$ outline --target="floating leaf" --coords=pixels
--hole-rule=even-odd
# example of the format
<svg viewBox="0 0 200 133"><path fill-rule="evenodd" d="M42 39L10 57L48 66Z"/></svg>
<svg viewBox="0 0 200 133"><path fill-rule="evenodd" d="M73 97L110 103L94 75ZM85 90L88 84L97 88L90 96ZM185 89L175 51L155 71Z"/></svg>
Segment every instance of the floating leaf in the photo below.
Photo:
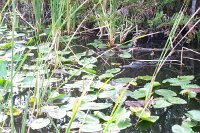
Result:
<svg viewBox="0 0 200 133"><path fill-rule="evenodd" d="M96 74L96 70L89 68L84 68L84 72L91 74Z"/></svg>
<svg viewBox="0 0 200 133"><path fill-rule="evenodd" d="M111 78L115 76L111 73L106 73L99 76L100 81L101 80Z"/></svg>
<svg viewBox="0 0 200 133"><path fill-rule="evenodd" d="M184 127L179 125L174 125L172 128L173 133L196 133L190 128Z"/></svg>
<svg viewBox="0 0 200 133"><path fill-rule="evenodd" d="M52 111L59 108L58 106L43 106L42 108L42 112L46 112L47 114L48 111Z"/></svg>
<svg viewBox="0 0 200 133"><path fill-rule="evenodd" d="M190 81L194 79L194 76L192 75L189 75L185 76L178 76L177 78L180 80Z"/></svg>
<svg viewBox="0 0 200 133"><path fill-rule="evenodd" d="M55 119L61 119L65 117L66 115L66 111L63 109L58 108L56 109L50 110L47 112L49 116Z"/></svg>
<svg viewBox="0 0 200 133"><path fill-rule="evenodd" d="M7 42L9 43L0 44L0 50L2 50L9 49L11 46L11 42Z"/></svg>
<svg viewBox="0 0 200 133"><path fill-rule="evenodd" d="M47 118L40 118L35 120L30 124L32 125L30 125L33 130L38 129L40 129L47 126L48 124L49 126L50 120Z"/></svg>
<svg viewBox="0 0 200 133"><path fill-rule="evenodd" d="M200 88L200 86L195 84L184 84L180 85L181 87L181 89L187 89Z"/></svg>
<svg viewBox="0 0 200 133"><path fill-rule="evenodd" d="M68 71L68 75L69 74L73 76L77 76L81 75L81 70L77 69L72 69Z"/></svg>
<svg viewBox="0 0 200 133"><path fill-rule="evenodd" d="M103 129L101 124L85 124L81 126L79 130L81 132L96 132L104 130Z"/></svg>
<svg viewBox="0 0 200 133"><path fill-rule="evenodd" d="M82 104L79 109L82 110L99 110L108 108L112 106L112 104L110 103L98 103L92 102L88 102L83 104Z"/></svg>
<svg viewBox="0 0 200 133"><path fill-rule="evenodd" d="M97 58L96 58L92 56L93 57L88 58L84 58L78 62L78 64L83 66L86 67L87 67L87 65L96 63L97 62Z"/></svg>
<svg viewBox="0 0 200 133"><path fill-rule="evenodd" d="M107 90L109 91L104 91L99 94L98 97L101 98L110 98L116 95L119 96L119 95L116 90Z"/></svg>
<svg viewBox="0 0 200 133"><path fill-rule="evenodd" d="M174 91L166 89L158 89L160 90L155 90L155 93L164 97L170 97L177 96L177 95Z"/></svg>
<svg viewBox="0 0 200 133"><path fill-rule="evenodd" d="M130 91L130 93L128 95L133 98L136 99L142 98L146 97L149 91L149 89L147 88L141 88L139 89L138 89L133 92Z"/></svg>
<svg viewBox="0 0 200 133"><path fill-rule="evenodd" d="M97 123L96 124L100 123L99 119L96 117L91 115L85 114L86 115L82 115L78 117L78 119L81 123L85 123L89 124L89 123L93 124Z"/></svg>
<svg viewBox="0 0 200 133"><path fill-rule="evenodd" d="M137 79L139 79L143 80L148 81L152 79L152 76L145 75L147 76L138 76Z"/></svg>
<svg viewBox="0 0 200 133"><path fill-rule="evenodd" d="M178 97L169 97L165 98L168 99L166 100L172 104L187 104L187 102L185 100Z"/></svg>
<svg viewBox="0 0 200 133"><path fill-rule="evenodd" d="M167 101L165 100L167 99L161 98L158 98L154 99L155 104L152 106L155 108L163 108L173 105Z"/></svg>
<svg viewBox="0 0 200 133"><path fill-rule="evenodd" d="M94 111L94 116L100 117L98 118L105 120L103 121L107 121L112 117L108 116L107 116L103 113L99 111Z"/></svg>
<svg viewBox="0 0 200 133"><path fill-rule="evenodd" d="M145 118L143 117L140 119L154 123L155 122L159 119L159 116L152 116L148 117Z"/></svg>
<svg viewBox="0 0 200 133"><path fill-rule="evenodd" d="M83 101L88 102L95 101L97 99L97 95L95 94L89 94L83 97Z"/></svg>
<svg viewBox="0 0 200 133"><path fill-rule="evenodd" d="M131 54L128 52L124 51L123 53L119 54L119 57L124 58L131 58Z"/></svg>
<svg viewBox="0 0 200 133"><path fill-rule="evenodd" d="M126 84L132 81L136 81L136 79L132 78L120 78L112 80L117 83L125 83Z"/></svg>
<svg viewBox="0 0 200 133"><path fill-rule="evenodd" d="M112 69L106 70L105 74L106 73L110 73L114 74L120 72L121 69L119 68L114 68Z"/></svg>
<svg viewBox="0 0 200 133"><path fill-rule="evenodd" d="M182 122L182 126L184 127L188 127L189 128L194 127L198 125L198 122L196 121L190 121L186 120Z"/></svg>
<svg viewBox="0 0 200 133"><path fill-rule="evenodd" d="M124 120L120 120L117 124L117 129L118 129L122 130L132 126L132 123L131 123L129 118L125 118Z"/></svg>
<svg viewBox="0 0 200 133"><path fill-rule="evenodd" d="M186 114L186 116L196 121L200 121L200 110L191 110L192 111L188 111Z"/></svg>

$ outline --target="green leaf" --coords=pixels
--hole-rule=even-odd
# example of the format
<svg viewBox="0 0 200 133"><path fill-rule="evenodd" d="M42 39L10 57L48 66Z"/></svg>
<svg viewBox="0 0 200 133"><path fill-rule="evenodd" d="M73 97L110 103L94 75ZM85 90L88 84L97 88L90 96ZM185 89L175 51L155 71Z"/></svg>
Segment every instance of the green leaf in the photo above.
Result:
<svg viewBox="0 0 200 133"><path fill-rule="evenodd" d="M167 101L165 100L167 99L161 98L156 98L155 100L154 98L155 104L152 106L155 108L163 108L173 105Z"/></svg>
<svg viewBox="0 0 200 133"><path fill-rule="evenodd" d="M78 108L81 110L99 110L108 108L112 106L112 104L110 103L100 103L92 102L88 102L83 104Z"/></svg>
<svg viewBox="0 0 200 133"><path fill-rule="evenodd" d="M119 68L112 68L114 69L110 69L105 72L106 73L110 73L114 74L120 72L121 69Z"/></svg>
<svg viewBox="0 0 200 133"><path fill-rule="evenodd" d="M80 115L77 119L82 123L85 123L90 124L88 123L93 124L99 124L100 122L98 118L94 116L86 114L81 116Z"/></svg>
<svg viewBox="0 0 200 133"><path fill-rule="evenodd" d="M149 89L147 88L142 88L138 89L131 93L131 90L129 96L135 99L143 98L146 97L147 93L148 95Z"/></svg>
<svg viewBox="0 0 200 133"><path fill-rule="evenodd" d="M87 73L92 74L96 74L96 70L89 68L84 68L84 71Z"/></svg>
<svg viewBox="0 0 200 133"><path fill-rule="evenodd" d="M30 125L33 130L38 129L40 129L49 125L50 124L50 120L47 118L40 118L35 120L30 124L32 125Z"/></svg>
<svg viewBox="0 0 200 133"><path fill-rule="evenodd" d="M101 80L111 78L115 76L111 73L106 73L99 76L100 81Z"/></svg>
<svg viewBox="0 0 200 133"><path fill-rule="evenodd" d="M66 110L58 108L56 109L50 110L47 112L49 116L55 119L61 119L65 117L66 115Z"/></svg>
<svg viewBox="0 0 200 133"><path fill-rule="evenodd" d="M183 127L179 125L174 125L172 128L173 133L196 133L190 128Z"/></svg>
<svg viewBox="0 0 200 133"><path fill-rule="evenodd" d="M114 79L113 81L117 83L123 83L127 84L132 81L136 81L137 80L133 78L129 78L125 77L127 78L122 78Z"/></svg>
<svg viewBox="0 0 200 133"><path fill-rule="evenodd" d="M2 50L9 49L11 46L11 42L7 42L9 43L0 44L0 50Z"/></svg>
<svg viewBox="0 0 200 133"><path fill-rule="evenodd" d="M150 81L152 78L152 76L145 75L147 76L138 76L137 79L145 80L146 81Z"/></svg>
<svg viewBox="0 0 200 133"><path fill-rule="evenodd" d="M194 79L194 76L193 75L190 75L186 76L179 76L177 77L179 80L190 81Z"/></svg>
<svg viewBox="0 0 200 133"><path fill-rule="evenodd" d="M187 102L185 100L178 97L169 97L165 98L168 99L166 100L172 104L187 104Z"/></svg>
<svg viewBox="0 0 200 133"><path fill-rule="evenodd" d="M68 75L69 74L73 76L77 76L81 75L81 70L77 69L72 69L68 71Z"/></svg>
<svg viewBox="0 0 200 133"><path fill-rule="evenodd" d="M131 58L131 54L128 52L125 51L119 55L119 57L124 58Z"/></svg>
<svg viewBox="0 0 200 133"><path fill-rule="evenodd" d="M200 110L191 110L192 111L188 111L186 114L186 116L196 121L200 121Z"/></svg>
<svg viewBox="0 0 200 133"><path fill-rule="evenodd" d="M79 130L81 132L96 132L104 130L103 129L101 124L85 124L81 126Z"/></svg>
<svg viewBox="0 0 200 133"><path fill-rule="evenodd" d="M107 116L103 113L99 111L94 111L94 116L97 116L99 118L105 120L103 121L107 121L112 117L108 116Z"/></svg>
<svg viewBox="0 0 200 133"><path fill-rule="evenodd" d="M143 118L143 117L140 119L154 123L155 122L159 119L159 116L151 116L149 117Z"/></svg>
<svg viewBox="0 0 200 133"><path fill-rule="evenodd" d="M155 93L164 97L170 97L177 96L177 94L173 91L165 89L158 89L160 90L155 90Z"/></svg>

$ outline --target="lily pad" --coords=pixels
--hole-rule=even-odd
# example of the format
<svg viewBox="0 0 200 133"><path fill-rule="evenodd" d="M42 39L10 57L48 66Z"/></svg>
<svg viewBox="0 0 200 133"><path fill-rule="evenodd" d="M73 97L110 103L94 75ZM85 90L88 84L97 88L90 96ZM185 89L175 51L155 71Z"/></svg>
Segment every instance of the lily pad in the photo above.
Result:
<svg viewBox="0 0 200 133"><path fill-rule="evenodd" d="M150 81L152 78L152 76L145 75L147 76L138 76L137 79L145 80L146 81Z"/></svg>
<svg viewBox="0 0 200 133"><path fill-rule="evenodd" d="M114 68L112 69L106 70L105 74L106 73L110 73L114 74L120 72L121 69L119 68Z"/></svg>
<svg viewBox="0 0 200 133"><path fill-rule="evenodd" d="M164 97L170 97L177 96L177 95L174 91L166 89L158 89L160 90L155 90L155 93Z"/></svg>
<svg viewBox="0 0 200 133"><path fill-rule="evenodd" d="M85 124L81 126L79 130L81 132L96 132L104 130L103 129L101 124Z"/></svg>
<svg viewBox="0 0 200 133"><path fill-rule="evenodd" d="M99 111L94 111L94 116L97 116L99 118L105 120L103 121L107 121L112 117L108 116L107 116L103 113Z"/></svg>
<svg viewBox="0 0 200 133"><path fill-rule="evenodd" d="M47 118L40 118L35 120L30 124L32 125L30 125L33 130L38 129L44 128L45 127L49 125L50 124L50 120Z"/></svg>
<svg viewBox="0 0 200 133"><path fill-rule="evenodd" d="M152 106L155 108L163 108L173 105L165 99L163 98L157 98L155 99L154 100L155 104Z"/></svg>
<svg viewBox="0 0 200 133"><path fill-rule="evenodd" d="M111 73L106 73L99 76L100 81L101 80L111 78L115 76Z"/></svg>
<svg viewBox="0 0 200 133"><path fill-rule="evenodd" d="M65 117L66 115L66 111L64 109L56 108L58 109L54 109L50 111L48 111L48 115L53 118L56 119L61 119Z"/></svg>
<svg viewBox="0 0 200 133"><path fill-rule="evenodd" d="M119 57L124 58L131 58L132 55L128 52L124 51L123 53L119 54Z"/></svg>
<svg viewBox="0 0 200 133"><path fill-rule="evenodd" d="M179 125L174 125L172 128L173 133L196 133L190 128L184 127Z"/></svg>
<svg viewBox="0 0 200 133"><path fill-rule="evenodd" d="M192 111L188 111L186 114L186 116L196 121L200 121L200 110L191 110Z"/></svg>
<svg viewBox="0 0 200 133"><path fill-rule="evenodd" d="M146 97L149 91L149 89L147 88L141 88L139 89L138 89L133 92L130 91L130 93L128 95L133 98L136 99L142 98Z"/></svg>
<svg viewBox="0 0 200 133"><path fill-rule="evenodd" d="M187 102L185 100L178 97L169 97L165 98L168 99L166 100L172 104L187 104Z"/></svg>
<svg viewBox="0 0 200 133"><path fill-rule="evenodd" d="M82 104L79 109L82 110L99 110L108 108L112 106L112 104L110 103L100 103L92 102L88 102L83 104Z"/></svg>

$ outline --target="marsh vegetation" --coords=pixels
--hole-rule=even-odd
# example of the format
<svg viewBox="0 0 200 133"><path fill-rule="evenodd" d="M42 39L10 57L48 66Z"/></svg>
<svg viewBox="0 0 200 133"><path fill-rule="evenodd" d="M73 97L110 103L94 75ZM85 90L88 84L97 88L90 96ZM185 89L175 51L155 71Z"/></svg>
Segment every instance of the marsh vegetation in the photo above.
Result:
<svg viewBox="0 0 200 133"><path fill-rule="evenodd" d="M63 133L80 132L103 133L114 133L118 132L125 133L191 133L200 132L200 104L199 100L200 86L200 70L199 66L200 56L199 50L200 46L200 2L195 0L30 0L0 0L0 104L0 132L25 133L45 133L49 132Z"/></svg>

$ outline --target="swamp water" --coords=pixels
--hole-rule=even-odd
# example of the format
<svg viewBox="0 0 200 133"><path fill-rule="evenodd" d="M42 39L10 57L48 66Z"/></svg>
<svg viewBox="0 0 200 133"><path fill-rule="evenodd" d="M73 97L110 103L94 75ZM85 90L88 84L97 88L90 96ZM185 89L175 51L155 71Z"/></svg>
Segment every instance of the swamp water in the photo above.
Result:
<svg viewBox="0 0 200 133"><path fill-rule="evenodd" d="M152 75L155 69L155 64L149 65L144 63L144 60L155 59L159 58L160 52L135 52L129 49L117 50L110 50L110 53L100 49L92 50L74 43L71 48L75 51L75 55L68 49L57 52L61 61L57 68L53 67L56 65L54 52L50 52L50 43L42 43L36 46L26 46L24 41L19 41L26 35L17 33L16 37L18 41L15 42L14 55L14 65L17 70L13 82L14 95L15 119L15 128L16 132L20 133L21 131L23 117L28 116L24 124L27 124L26 130L32 133L43 133L64 132L68 122L72 116L72 109L77 100L85 90L83 89L88 89L86 94L83 98L72 127L72 132L102 132L103 128L108 126L111 133L119 132L124 133L172 133L172 127L176 124L180 125L186 117L185 113L190 110L195 109L199 109L198 94L196 90L197 95L189 100L187 95L183 96L179 94L181 90L190 88L199 89L200 79L199 61L184 59L183 63L186 64L181 69L179 65L170 62L163 66L157 77L156 81L160 82L155 85L155 90L161 90L154 93L154 96L159 99L152 100L152 107L143 114L137 114L137 110L141 111L144 106L144 101L139 101L144 99L148 90L151 77L145 75ZM11 49L4 47L7 44L1 44L1 75L2 79L5 83L10 74ZM9 86L6 87L8 90L3 90L5 86L2 84L1 90L2 104L1 111L3 116L7 118L3 123L3 127L10 127L9 120L9 112L7 106L10 106L10 98L6 99L9 89ZM142 65L135 67L123 68L122 66L128 65L137 59ZM113 114L112 122L110 115L116 102L120 105ZM181 75L194 75L192 76L188 76L177 78L176 77ZM44 118L37 122L32 121L38 118ZM174 92L167 92L160 89L172 90ZM2 128L4 132L9 131L9 128ZM9 39L1 34L5 40L2 39L2 42ZM197 126L195 126L194 131L200 131ZM122 95L124 87L128 90ZM100 47L107 47L98 42ZM32 105L36 99L38 104ZM6 29L1 31L2 33L6 32ZM138 116L142 117L138 122ZM179 59L180 61L180 54L177 54ZM162 95L173 95L168 97ZM66 47L66 43L61 47ZM175 97L175 100L169 100ZM33 106L35 111L32 110ZM193 80L193 76L196 78ZM127 84L130 84L127 88Z"/></svg>

